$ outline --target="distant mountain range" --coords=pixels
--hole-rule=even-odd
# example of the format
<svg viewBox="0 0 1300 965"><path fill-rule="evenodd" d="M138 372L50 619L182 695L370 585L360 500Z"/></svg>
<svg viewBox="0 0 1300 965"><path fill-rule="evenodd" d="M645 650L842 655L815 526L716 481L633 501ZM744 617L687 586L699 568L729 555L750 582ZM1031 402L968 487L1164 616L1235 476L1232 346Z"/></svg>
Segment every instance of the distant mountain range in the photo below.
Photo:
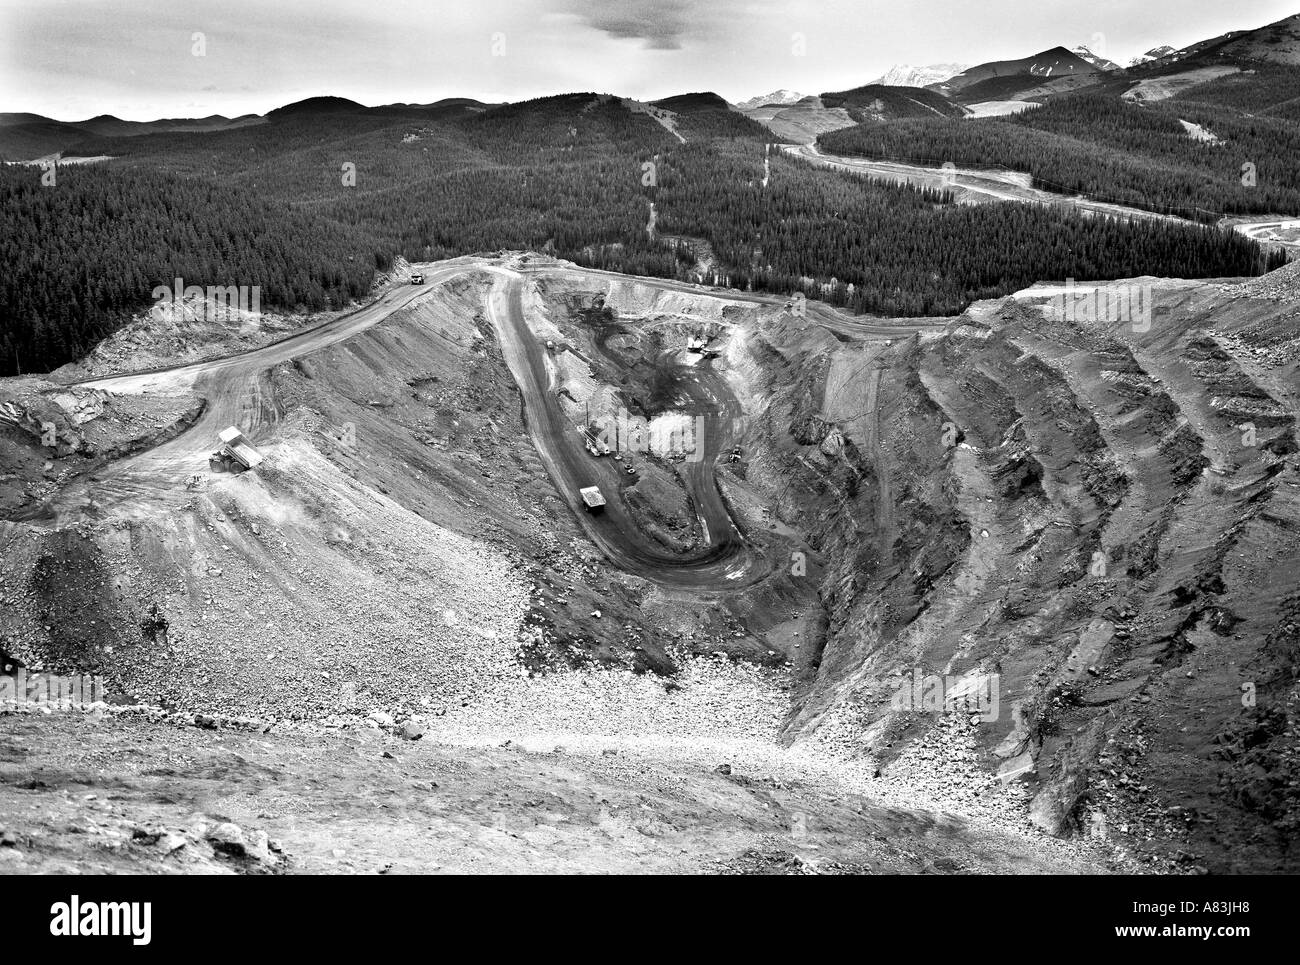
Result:
<svg viewBox="0 0 1300 965"><path fill-rule="evenodd" d="M1018 87L1024 87L1026 79L1033 82L1056 81L1063 77L1095 75L1100 70L1097 66L1063 47L1058 46L1024 58L978 64L932 87L949 97L960 95L964 101L999 99Z"/></svg>
<svg viewBox="0 0 1300 965"><path fill-rule="evenodd" d="M1080 45L1072 48L1071 52L1099 69L1108 71L1121 69L1120 65L1094 52L1088 46Z"/></svg>
<svg viewBox="0 0 1300 965"><path fill-rule="evenodd" d="M871 82L872 85L907 87L926 87L946 80L967 69L972 65L952 63L953 64L937 64L925 66L895 65L879 78Z"/></svg>
<svg viewBox="0 0 1300 965"><path fill-rule="evenodd" d="M32 113L2 113L0 117L0 160L34 160L57 154L73 144L90 136L112 137L141 135L166 132L206 133L264 123L264 119L254 114L233 118L217 115L196 119L162 119L144 122L127 121L107 114L81 121L63 122Z"/></svg>
<svg viewBox="0 0 1300 965"><path fill-rule="evenodd" d="M0 113L0 161L41 160L59 155L91 137L131 137L162 133L208 133L315 115L362 115L420 119L435 121L483 111L492 105L465 98L448 98L429 104L393 104L369 107L345 98L324 96L310 98L269 111L265 116L250 114L234 118L216 115L195 119L162 119L150 121L129 121L107 114L81 121L63 122L32 113Z"/></svg>
<svg viewBox="0 0 1300 965"><path fill-rule="evenodd" d="M1168 56L1177 52L1174 48L1166 45L1154 48L1141 55L1131 59L1129 65L1130 67L1142 65Z"/></svg>
<svg viewBox="0 0 1300 965"><path fill-rule="evenodd" d="M1252 69L1262 64L1300 66L1300 18L1300 13L1260 28L1228 32L1181 49L1155 47L1123 67L1082 45L1069 49L1057 46L1026 57L968 65L945 63L922 66L896 65L875 81L862 87L810 96L782 88L730 105L714 92L681 94L652 102L657 108L681 114L703 111L736 111L792 140L808 142L819 133L867 120L985 113L975 105L1012 102L1039 103L1054 96L1098 84L1132 86L1180 73L1190 75L1183 85L1197 82L1196 68L1214 66L1221 73ZM92 139L164 133L206 133L314 116L368 116L435 122L460 118L497 106L466 98L449 98L426 104L392 104L369 107L347 98L313 97L257 115L127 121L106 113L83 121L60 121L33 113L0 113L0 160L28 161L75 154L79 145Z"/></svg>
<svg viewBox="0 0 1300 965"><path fill-rule="evenodd" d="M784 89L780 89L766 95L750 98L733 106L743 111L750 110L769 105L778 105L787 106L797 103L806 96L796 91Z"/></svg>
<svg viewBox="0 0 1300 965"><path fill-rule="evenodd" d="M1300 13L1252 30L1232 31L1178 50L1165 53L1152 61L1157 64L1171 62L1184 64L1193 60L1203 64L1253 66L1262 63L1295 66L1300 66ZM1145 56L1169 49L1158 48Z"/></svg>

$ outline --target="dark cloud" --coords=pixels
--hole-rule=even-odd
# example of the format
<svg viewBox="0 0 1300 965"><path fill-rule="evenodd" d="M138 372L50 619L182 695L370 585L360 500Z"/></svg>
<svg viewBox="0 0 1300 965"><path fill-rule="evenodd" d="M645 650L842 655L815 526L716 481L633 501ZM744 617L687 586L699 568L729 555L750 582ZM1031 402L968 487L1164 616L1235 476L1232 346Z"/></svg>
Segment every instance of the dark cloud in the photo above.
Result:
<svg viewBox="0 0 1300 965"><path fill-rule="evenodd" d="M597 5L588 0L563 0L564 12L575 14L590 26L615 38L624 39L643 39L648 49L667 50L682 49L681 39L696 26L692 19L692 4L681 0L605 0ZM705 9L703 4L694 4L696 10Z"/></svg>

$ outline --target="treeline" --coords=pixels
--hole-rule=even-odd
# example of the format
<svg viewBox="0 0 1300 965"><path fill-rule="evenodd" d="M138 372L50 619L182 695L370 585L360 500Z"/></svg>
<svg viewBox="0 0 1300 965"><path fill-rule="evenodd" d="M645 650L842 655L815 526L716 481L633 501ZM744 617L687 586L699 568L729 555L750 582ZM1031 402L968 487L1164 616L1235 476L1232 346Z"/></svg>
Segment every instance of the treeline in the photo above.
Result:
<svg viewBox="0 0 1300 965"><path fill-rule="evenodd" d="M566 256L595 258L603 245L645 270L671 274L674 256L650 245L644 229L649 214L641 166L675 138L645 118L636 119L614 99L572 94L447 126L362 116L297 118L214 134L163 134L89 140L77 149L115 157L105 165L59 167L55 186L42 187L40 168L16 167L0 169L0 211L5 216L0 251L10 269L0 281L0 374L50 369L82 355L150 301L151 289L180 275L188 285L259 285L262 308L335 308L366 294L376 269L386 269L397 252L421 261L504 247L547 249Z"/></svg>
<svg viewBox="0 0 1300 965"><path fill-rule="evenodd" d="M131 314L147 306L153 287L181 275L189 285L260 285L263 307L322 309L364 295L376 268L386 268L396 253L420 261L501 248L544 250L589 266L664 277L694 278L694 257L659 240L660 234L704 239L720 258L711 282L783 292L800 290L862 310L893 315L954 314L972 299L1001 295L1041 279L1130 277L1135 275L1226 276L1256 273L1262 266L1257 245L1236 235L1168 225L1084 217L1028 205L955 206L947 194L886 185L797 162L772 151L769 183L763 187L764 141L746 119L709 109L690 114L686 145L648 117L631 113L614 99L585 93L508 106L446 123L367 117L292 118L219 134L153 135L96 142L93 150L117 158L100 166L60 168L57 187L43 188L35 167L0 170L1 256L9 269L0 281L0 372L45 370L80 356ZM1058 136L1012 124L1005 127L1035 139ZM652 200L658 215L656 238L646 231Z"/></svg>
<svg viewBox="0 0 1300 965"><path fill-rule="evenodd" d="M416 200L420 182L460 171L616 163L640 177L639 162L677 142L665 129L623 108L617 99L593 94L571 94L504 106L457 120L438 122L367 115L294 116L251 127L206 134L164 134L88 139L75 145L75 154L113 156L113 166L166 171L180 176L216 179L287 202L321 201L323 211L333 204L405 186Z"/></svg>
<svg viewBox="0 0 1300 965"><path fill-rule="evenodd" d="M1223 214L1244 214L1300 212L1300 167L1294 162L1300 147L1300 127L1281 119L1246 116L1232 107L1183 102L1137 106L1112 96L1093 94L1060 99L1012 118L1016 125L1050 133L1066 141L1085 139L1090 143L1138 155L1159 169L1180 169L1205 187L1195 204ZM1208 143L1188 136L1183 120L1206 128L1217 140ZM1253 166L1253 183L1243 183L1243 165Z"/></svg>
<svg viewBox="0 0 1300 965"><path fill-rule="evenodd" d="M151 304L152 289L181 277L187 285L259 286L261 305L315 310L344 304L367 293L376 268L387 268L391 254L367 235L276 202L206 181L185 180L156 172L112 170L101 166L60 167L54 186L43 186L38 168L0 166L0 262L6 266L0 277L0 372L43 371L81 356L135 312Z"/></svg>
<svg viewBox="0 0 1300 965"><path fill-rule="evenodd" d="M1300 66L1276 63L1260 63L1250 71L1230 74L1186 88L1173 96L1173 103L1200 103L1229 108L1254 114L1273 114L1281 106L1300 99Z"/></svg>
<svg viewBox="0 0 1300 965"><path fill-rule="evenodd" d="M1252 274L1282 264L1281 256L1263 264L1257 245L1236 233L1161 222L1092 217L1042 206L1014 204L952 205L943 193L902 186L886 185L813 166L781 155L771 157L772 176L766 189L761 187L762 150L735 143L722 150L690 145L674 152L659 193L660 225L666 234L706 237L729 268L729 284L781 292L801 290L863 312L900 316L955 314L973 300L1001 295L1047 279L1114 279L1148 274L1199 277Z"/></svg>
<svg viewBox="0 0 1300 965"><path fill-rule="evenodd" d="M817 143L828 153L920 161L937 165L950 161L960 166L1007 168L1032 173L1036 187L1097 198L1212 224L1226 215L1300 213L1300 168L1293 162L1300 147L1300 126L1279 117L1246 117L1231 109L1202 104L1136 106L1109 94L1081 94L1057 98L1038 108L1005 118L971 120L933 119L864 124L820 135ZM1216 144L1190 138L1180 119L1200 124L1220 139Z"/></svg>

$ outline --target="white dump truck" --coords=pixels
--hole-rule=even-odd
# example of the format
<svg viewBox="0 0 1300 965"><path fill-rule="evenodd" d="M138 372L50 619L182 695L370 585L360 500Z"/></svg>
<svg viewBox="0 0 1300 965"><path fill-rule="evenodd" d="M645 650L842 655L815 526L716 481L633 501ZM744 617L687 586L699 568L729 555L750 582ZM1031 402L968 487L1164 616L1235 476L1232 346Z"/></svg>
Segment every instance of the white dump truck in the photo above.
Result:
<svg viewBox="0 0 1300 965"><path fill-rule="evenodd" d="M596 456L606 456L611 454L610 448L601 435L588 428L584 428L580 427L580 431L583 435L585 447L590 454Z"/></svg>
<svg viewBox="0 0 1300 965"><path fill-rule="evenodd" d="M410 277L410 283L414 285L422 285L425 281L424 274L417 272L413 272Z"/></svg>
<svg viewBox="0 0 1300 965"><path fill-rule="evenodd" d="M219 432L220 447L209 456L209 467L214 472L230 472L236 474L255 468L264 460L263 456L247 442L239 428L232 426Z"/></svg>
<svg viewBox="0 0 1300 965"><path fill-rule="evenodd" d="M606 502L597 485L579 489L580 495L587 510L593 513L600 512L606 504Z"/></svg>

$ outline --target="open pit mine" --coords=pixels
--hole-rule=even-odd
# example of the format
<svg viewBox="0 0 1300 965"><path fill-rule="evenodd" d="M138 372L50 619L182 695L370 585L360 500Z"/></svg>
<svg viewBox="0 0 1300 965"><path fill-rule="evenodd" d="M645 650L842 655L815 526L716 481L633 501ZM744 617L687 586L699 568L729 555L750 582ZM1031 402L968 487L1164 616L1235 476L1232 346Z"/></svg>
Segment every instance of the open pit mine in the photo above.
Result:
<svg viewBox="0 0 1300 965"><path fill-rule="evenodd" d="M1116 310L1112 283L1035 286L944 319L862 318L817 302L595 271L535 252L504 252L404 267L369 305L251 345L209 345L185 363L120 374L112 350L147 336L129 327L79 363L0 384L0 646L4 660L0 868L25 871L404 871L1031 872L1296 870L1286 831L1300 818L1300 760L1288 721L1300 648L1299 289L1296 264L1259 278L1227 281L1128 280L1142 297ZM32 699L42 689L85 709L62 715ZM56 690L87 676L97 689Z"/></svg>

